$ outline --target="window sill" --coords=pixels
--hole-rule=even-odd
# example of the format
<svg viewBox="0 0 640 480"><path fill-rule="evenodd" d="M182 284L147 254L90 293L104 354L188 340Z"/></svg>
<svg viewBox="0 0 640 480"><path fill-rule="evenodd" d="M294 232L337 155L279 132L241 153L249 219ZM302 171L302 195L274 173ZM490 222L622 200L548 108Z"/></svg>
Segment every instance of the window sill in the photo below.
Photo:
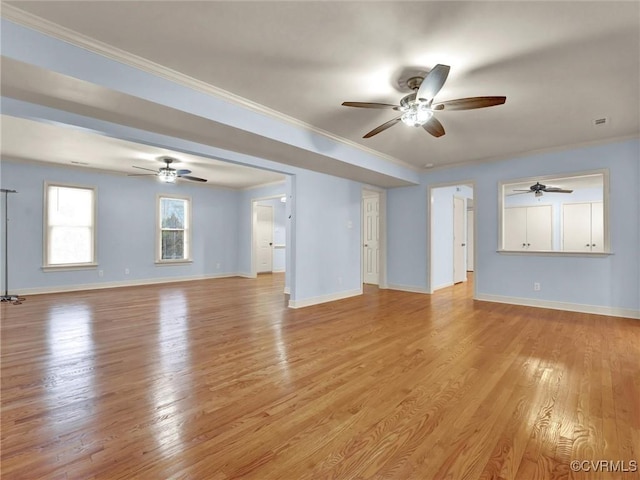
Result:
<svg viewBox="0 0 640 480"><path fill-rule="evenodd" d="M541 256L559 256L574 257L578 256L589 257L605 257L613 254L614 253L609 251L605 252L589 252L567 251L535 251L513 250L497 250L497 253L501 254L512 255Z"/></svg>
<svg viewBox="0 0 640 480"><path fill-rule="evenodd" d="M156 266L163 266L182 265L188 265L193 263L193 261L191 260L184 260L180 259L182 260L156 260L155 263Z"/></svg>
<svg viewBox="0 0 640 480"><path fill-rule="evenodd" d="M41 267L44 272L71 271L80 270L92 270L98 267L98 263L84 263L82 264L71 264L51 265L47 265Z"/></svg>

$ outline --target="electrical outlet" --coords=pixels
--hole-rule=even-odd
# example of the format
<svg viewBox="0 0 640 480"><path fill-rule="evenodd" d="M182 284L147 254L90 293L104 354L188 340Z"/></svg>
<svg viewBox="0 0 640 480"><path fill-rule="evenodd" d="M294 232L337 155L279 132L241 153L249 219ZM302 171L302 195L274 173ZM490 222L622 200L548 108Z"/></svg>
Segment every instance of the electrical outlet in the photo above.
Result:
<svg viewBox="0 0 640 480"><path fill-rule="evenodd" d="M533 287L534 291L540 291L541 289L541 284L538 282L534 282L534 283Z"/></svg>
<svg viewBox="0 0 640 480"><path fill-rule="evenodd" d="M338 284L341 285L342 285L342 282L343 280L341 276L339 276L338 279Z"/></svg>
<svg viewBox="0 0 640 480"><path fill-rule="evenodd" d="M104 271L103 270L99 270L98 272L98 276L101 277L105 276L104 275Z"/></svg>
<svg viewBox="0 0 640 480"><path fill-rule="evenodd" d="M125 268L124 273L126 274L124 275L129 275L130 271L130 269L129 268Z"/></svg>
<svg viewBox="0 0 640 480"><path fill-rule="evenodd" d="M219 263L220 262L216 263L216 269L220 269L221 268L221 264Z"/></svg>

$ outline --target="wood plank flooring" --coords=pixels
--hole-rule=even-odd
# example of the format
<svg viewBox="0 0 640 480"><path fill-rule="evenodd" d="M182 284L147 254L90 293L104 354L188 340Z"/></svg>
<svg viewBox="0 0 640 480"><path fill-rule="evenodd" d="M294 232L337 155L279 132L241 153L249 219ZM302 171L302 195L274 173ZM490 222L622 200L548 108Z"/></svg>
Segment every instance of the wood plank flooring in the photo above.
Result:
<svg viewBox="0 0 640 480"><path fill-rule="evenodd" d="M457 285L430 296L366 287L364 296L292 311L285 306L282 275L262 275L257 279L234 278L30 297L21 305L2 304L1 373L1 479L205 479L307 480L326 479L638 479L632 461L640 462L640 321L472 301L470 285ZM607 467L608 472L571 472L572 460L621 462Z"/></svg>

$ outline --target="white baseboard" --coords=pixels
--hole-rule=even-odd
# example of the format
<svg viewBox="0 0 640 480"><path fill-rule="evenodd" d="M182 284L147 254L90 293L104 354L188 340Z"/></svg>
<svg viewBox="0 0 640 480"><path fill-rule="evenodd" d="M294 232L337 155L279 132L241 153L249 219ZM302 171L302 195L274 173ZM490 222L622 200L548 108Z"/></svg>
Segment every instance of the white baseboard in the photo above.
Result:
<svg viewBox="0 0 640 480"><path fill-rule="evenodd" d="M290 289L289 287L285 287L284 290L284 294L290 294Z"/></svg>
<svg viewBox="0 0 640 480"><path fill-rule="evenodd" d="M413 293L429 294L430 293L426 288L407 285L395 284L388 284L384 287L379 288L388 289L402 291Z"/></svg>
<svg viewBox="0 0 640 480"><path fill-rule="evenodd" d="M361 295L363 292L362 288L331 294L314 297L297 301L289 300L289 308L301 308L319 304L343 299L355 296Z"/></svg>
<svg viewBox="0 0 640 480"><path fill-rule="evenodd" d="M476 300L527 306L585 313L637 319L640 319L640 311L629 309L591 305L579 304L563 302L544 300L484 294L479 294L473 298Z"/></svg>
<svg viewBox="0 0 640 480"><path fill-rule="evenodd" d="M257 278L257 274L252 273L240 272L234 275L237 276L245 278Z"/></svg>
<svg viewBox="0 0 640 480"><path fill-rule="evenodd" d="M287 270L283 269L275 269L271 271L273 272L271 273L283 273Z"/></svg>
<svg viewBox="0 0 640 480"><path fill-rule="evenodd" d="M435 291L450 287L454 285L454 283L452 282L446 282L448 283L438 285L434 287L432 291L435 292Z"/></svg>
<svg viewBox="0 0 640 480"><path fill-rule="evenodd" d="M40 287L23 289L19 289L19 293L12 292L12 295L21 295L19 296L46 294L93 290L105 289L121 287L137 286L189 281L243 276L235 273L227 273L225 274L201 275L182 277L166 277L147 279L132 280L73 285L66 285L47 287Z"/></svg>

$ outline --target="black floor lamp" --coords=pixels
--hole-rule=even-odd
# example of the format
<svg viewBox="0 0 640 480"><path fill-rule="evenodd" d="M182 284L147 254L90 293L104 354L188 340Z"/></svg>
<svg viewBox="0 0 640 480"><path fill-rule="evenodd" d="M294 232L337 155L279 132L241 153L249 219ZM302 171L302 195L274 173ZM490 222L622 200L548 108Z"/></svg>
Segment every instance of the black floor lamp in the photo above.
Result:
<svg viewBox="0 0 640 480"><path fill-rule="evenodd" d="M4 189L0 189L0 192L4 193L5 199L5 228L4 251L4 282L5 290L4 295L0 296L1 302L10 302L15 304L19 304L24 299L13 295L8 295L8 268L9 264L8 259L8 193L17 193L17 190Z"/></svg>

